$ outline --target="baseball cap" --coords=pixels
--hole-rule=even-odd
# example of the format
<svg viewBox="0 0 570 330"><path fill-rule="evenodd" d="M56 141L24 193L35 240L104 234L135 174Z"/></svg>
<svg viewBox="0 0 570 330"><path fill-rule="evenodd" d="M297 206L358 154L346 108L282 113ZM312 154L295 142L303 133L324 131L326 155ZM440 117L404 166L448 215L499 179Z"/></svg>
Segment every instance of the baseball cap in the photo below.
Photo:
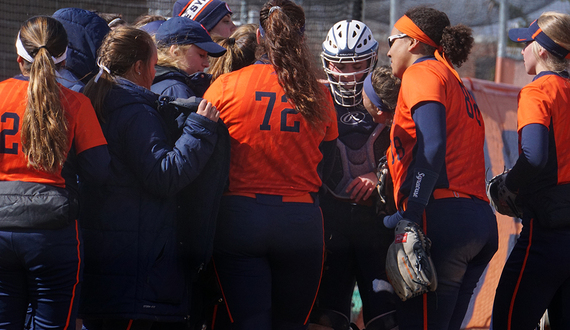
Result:
<svg viewBox="0 0 570 330"><path fill-rule="evenodd" d="M207 52L209 56L216 57L222 56L226 52L225 48L212 41L211 37L203 26L199 23L185 17L173 17L162 24L156 32L155 39L158 47L162 47L166 46L175 45L193 44Z"/></svg>
<svg viewBox="0 0 570 330"><path fill-rule="evenodd" d="M218 0L177 0L173 7L173 16L178 16L187 17L202 24L208 31L212 30L222 19L222 18L228 14L233 14L226 2Z"/></svg>
<svg viewBox="0 0 570 330"><path fill-rule="evenodd" d="M150 34L151 36L156 34L156 33L158 29L165 21L166 20L154 20L156 21L152 21L140 27L139 29L144 31Z"/></svg>
<svg viewBox="0 0 570 330"><path fill-rule="evenodd" d="M543 47L548 51L554 55L562 59L566 58L570 58L570 51L559 45L547 35L545 34L539 26L536 19L530 24L528 28L520 28L510 29L508 33L509 39L513 40L512 41L521 43L524 42L535 41Z"/></svg>

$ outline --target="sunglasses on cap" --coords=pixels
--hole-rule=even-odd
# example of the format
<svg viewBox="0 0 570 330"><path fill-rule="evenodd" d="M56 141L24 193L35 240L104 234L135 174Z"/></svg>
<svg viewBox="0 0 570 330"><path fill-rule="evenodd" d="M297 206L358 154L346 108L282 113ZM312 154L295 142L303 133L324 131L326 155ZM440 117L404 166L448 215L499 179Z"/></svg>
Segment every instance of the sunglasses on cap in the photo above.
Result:
<svg viewBox="0 0 570 330"><path fill-rule="evenodd" d="M393 44L396 39L400 39L409 36L406 34L399 34L397 35L392 35L388 37L388 39L389 47L391 48Z"/></svg>

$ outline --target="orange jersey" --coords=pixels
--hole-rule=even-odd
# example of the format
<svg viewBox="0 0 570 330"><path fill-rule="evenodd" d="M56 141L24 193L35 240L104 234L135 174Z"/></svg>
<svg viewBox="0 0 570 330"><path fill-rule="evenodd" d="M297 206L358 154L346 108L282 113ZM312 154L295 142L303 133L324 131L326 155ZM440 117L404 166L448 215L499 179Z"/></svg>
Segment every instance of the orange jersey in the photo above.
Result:
<svg viewBox="0 0 570 330"><path fill-rule="evenodd" d="M552 73L545 72L536 77L534 81L527 85L520 91L518 99L518 126L517 130L520 138L521 131L524 126L531 124L541 124L549 129L549 157L548 164L534 181L548 181L553 185L570 183L570 154L568 150L570 146L570 115L568 108L570 101L570 80Z"/></svg>
<svg viewBox="0 0 570 330"><path fill-rule="evenodd" d="M271 64L255 64L239 70L219 77L205 93L204 98L216 106L220 112L220 116L228 127L231 138L230 192L239 193L255 193L288 196L295 196L317 191L322 184L317 172L317 165L323 157L319 149L320 142L334 140L338 135L335 110L328 92L328 104L323 104L322 111L328 112L329 120L319 129L315 129L290 105Z"/></svg>
<svg viewBox="0 0 570 330"><path fill-rule="evenodd" d="M445 161L434 189L446 188L487 200L485 189L484 125L480 112L472 97L467 90L444 64L435 60L423 60L407 68L403 75L397 106L391 131L391 145L388 151L389 168L393 179L396 198L396 205L401 208L403 202L410 194L412 178L411 178L417 140L416 126L412 116L412 108L422 102L433 101L443 104L446 109L446 146Z"/></svg>
<svg viewBox="0 0 570 330"><path fill-rule="evenodd" d="M13 78L0 82L0 181L22 181L49 184L65 188L65 182L61 175L61 169L56 173L49 173L28 167L27 157L23 154L20 133L27 101L27 95L28 81ZM68 146L67 151L69 151L73 143L78 154L87 149L107 144L92 106L89 99L82 94L61 87L62 95L62 105L65 110L68 124Z"/></svg>

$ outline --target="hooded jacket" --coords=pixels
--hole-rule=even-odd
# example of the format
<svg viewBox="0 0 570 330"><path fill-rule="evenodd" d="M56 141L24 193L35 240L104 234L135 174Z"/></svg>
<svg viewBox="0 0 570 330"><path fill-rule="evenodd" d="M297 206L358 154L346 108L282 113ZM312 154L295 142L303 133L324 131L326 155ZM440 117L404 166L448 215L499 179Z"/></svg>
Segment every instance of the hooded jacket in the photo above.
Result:
<svg viewBox="0 0 570 330"><path fill-rule="evenodd" d="M202 97L209 86L211 79L211 75L203 72L198 72L190 75L176 68L156 65L156 73L151 90L159 95L172 96L178 98L188 98L193 96Z"/></svg>
<svg viewBox="0 0 570 330"><path fill-rule="evenodd" d="M144 319L171 322L183 321L188 313L188 300L190 276L183 270L187 268L187 257L183 255L176 234L176 196L179 191L196 179L209 160L217 141L217 124L195 113L191 113L186 120L182 135L175 142L168 138L165 123L156 109L159 96L125 79L117 78L117 83L107 95L104 103L105 117L102 128L108 142L112 170L110 183L101 187L85 184L81 186L82 203L80 220L84 238L85 266L79 314L84 319L106 318L121 319Z"/></svg>
<svg viewBox="0 0 570 330"><path fill-rule="evenodd" d="M79 79L79 85L83 85L87 83L92 76L96 74L98 70L96 62L97 56L97 52L107 34L110 30L105 20L93 12L78 8L63 8L56 11L52 16L64 25L67 33L69 41L65 68L71 73L71 75ZM61 80L60 78L60 83L69 88L77 91L77 88L73 88L77 81L67 79Z"/></svg>

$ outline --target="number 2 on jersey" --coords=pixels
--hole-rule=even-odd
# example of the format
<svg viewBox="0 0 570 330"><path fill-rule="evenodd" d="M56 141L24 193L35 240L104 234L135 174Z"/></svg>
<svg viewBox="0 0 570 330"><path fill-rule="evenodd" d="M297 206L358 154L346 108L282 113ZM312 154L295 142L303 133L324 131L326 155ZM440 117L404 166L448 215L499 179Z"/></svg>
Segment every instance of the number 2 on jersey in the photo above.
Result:
<svg viewBox="0 0 570 330"><path fill-rule="evenodd" d="M19 125L19 120L20 120L19 116L15 113L10 112L6 112L0 116L0 122L5 123L10 119L12 119L12 128L8 128L0 130L0 154L18 154L18 143L14 143L9 147L6 146L6 136L13 136L18 133Z"/></svg>

